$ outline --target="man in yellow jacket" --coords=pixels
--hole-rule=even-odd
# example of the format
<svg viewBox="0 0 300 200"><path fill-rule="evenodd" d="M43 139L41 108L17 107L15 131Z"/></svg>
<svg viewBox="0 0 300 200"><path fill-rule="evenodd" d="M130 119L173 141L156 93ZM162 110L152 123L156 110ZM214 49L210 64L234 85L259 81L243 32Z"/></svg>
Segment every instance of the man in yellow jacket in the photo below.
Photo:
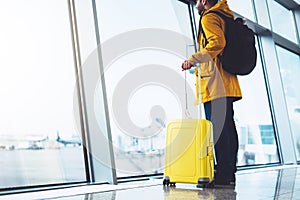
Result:
<svg viewBox="0 0 300 200"><path fill-rule="evenodd" d="M236 75L233 75L223 70L222 65L218 57L222 52L226 44L224 32L225 30L225 22L220 16L214 13L206 13L212 10L220 12L226 16L233 18L233 13L229 8L226 0L219 1L215 0L197 0L196 6L201 16L202 31L199 32L198 37L198 42L199 46L198 51L183 62L182 67L183 71L189 69L199 63L200 65L200 75L201 95L199 94L198 85L199 85L198 70L195 70L196 78L196 98L202 97L202 101L204 104L205 114L207 119L212 121L213 125L216 161L215 170L215 184L218 185L235 186L235 177L238 146L238 138L234 118L233 102L242 98L242 96L238 80ZM206 37L204 37L203 32L204 32Z"/></svg>

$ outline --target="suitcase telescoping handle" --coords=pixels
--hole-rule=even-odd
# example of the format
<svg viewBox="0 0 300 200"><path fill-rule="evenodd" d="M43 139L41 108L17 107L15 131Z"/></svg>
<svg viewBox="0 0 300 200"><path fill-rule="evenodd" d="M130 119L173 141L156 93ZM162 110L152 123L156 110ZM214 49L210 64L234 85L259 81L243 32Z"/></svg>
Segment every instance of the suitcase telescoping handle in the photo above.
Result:
<svg viewBox="0 0 300 200"><path fill-rule="evenodd" d="M188 109L187 93L187 82L186 75L187 77L186 72L187 70L184 71L185 83L185 88L184 86L185 90L185 114L186 118L191 118L190 113Z"/></svg>
<svg viewBox="0 0 300 200"><path fill-rule="evenodd" d="M197 85L198 89L198 94L195 94L199 96L196 98L200 101L196 103L199 103L198 110L199 108L199 118L202 119L202 104L200 103L202 98L201 95L201 90L200 79L201 81L200 72L200 63L198 63L193 67L197 68L198 72L198 77L197 75L198 81L197 79L198 83ZM184 71L185 81L185 112L186 118L192 118L189 111L188 106L187 83L187 70ZM186 59L189 55L189 51L188 51L190 47L196 48L195 44L190 44L192 45L186 45Z"/></svg>
<svg viewBox="0 0 300 200"><path fill-rule="evenodd" d="M198 72L198 74L197 78L198 84L196 84L198 88L198 95L197 93L195 94L199 96L197 98L199 101L199 106L198 104L199 114L199 118L202 119L202 104L200 103L202 98L201 95L201 86L200 82L201 78L199 74L200 74L200 64L198 63L193 67L197 68ZM187 74L186 76L187 70L184 71L185 75L184 73L185 79L185 88L184 86L185 90L185 114L187 118L191 118L190 113L188 108L187 85Z"/></svg>
<svg viewBox="0 0 300 200"><path fill-rule="evenodd" d="M201 102L202 102L201 87L201 82L200 67L200 63L197 63L195 67L197 68L198 74L197 78L198 84L197 83L198 89L198 94L195 94L199 96L197 97L199 101L198 110L199 108L199 116L201 120L202 116L202 106L203 106Z"/></svg>
<svg viewBox="0 0 300 200"><path fill-rule="evenodd" d="M187 70L185 70L184 72L185 86L184 84L185 96L185 117L187 118L191 118L191 117L188 107L187 86ZM189 44L191 45L186 45L186 50L185 55L186 53L186 59L189 55L189 48L192 47L194 48L196 46L193 44Z"/></svg>

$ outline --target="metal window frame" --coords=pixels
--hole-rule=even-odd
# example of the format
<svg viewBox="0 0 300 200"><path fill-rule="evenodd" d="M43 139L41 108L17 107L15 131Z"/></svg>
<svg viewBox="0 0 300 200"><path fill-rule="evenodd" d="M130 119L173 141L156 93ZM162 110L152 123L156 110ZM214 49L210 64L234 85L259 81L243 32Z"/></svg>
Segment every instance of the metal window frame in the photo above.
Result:
<svg viewBox="0 0 300 200"><path fill-rule="evenodd" d="M117 184L115 168L115 163L113 151L109 119L105 85L105 80L103 74L103 69L101 49L96 4L95 0L92 0L92 8L93 16L97 47L96 51L98 56L97 57L98 66L92 69L95 74L99 77L101 88L99 88L103 104L101 111L103 115L101 118L106 124L105 130L102 130L98 125L95 113L100 111L94 111L94 96L97 84L95 82L91 82L88 78L89 74L83 70L82 65L81 58L79 37L77 19L77 15L75 5L75 0L68 0L70 11L70 16L72 39L75 68L76 66L79 99L80 121L84 138L86 171L87 177L87 182L92 183L106 183ZM99 148L100 145L103 148Z"/></svg>

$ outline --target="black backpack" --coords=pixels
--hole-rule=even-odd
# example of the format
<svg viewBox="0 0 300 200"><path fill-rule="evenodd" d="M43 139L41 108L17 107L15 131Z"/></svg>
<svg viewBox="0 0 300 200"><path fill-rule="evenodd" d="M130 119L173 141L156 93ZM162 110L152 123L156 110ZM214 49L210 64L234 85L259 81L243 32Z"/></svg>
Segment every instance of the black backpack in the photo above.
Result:
<svg viewBox="0 0 300 200"><path fill-rule="evenodd" d="M233 19L222 14L222 13L215 11L208 11L205 15L209 13L214 13L220 16L224 20L225 24L225 33L226 45L223 51L219 56L219 58L222 64L223 69L230 73L234 75L246 75L252 72L256 65L257 57L257 53L255 45L255 36L254 32L243 23L243 19L239 18ZM205 39L207 40L204 32L202 27L201 29Z"/></svg>

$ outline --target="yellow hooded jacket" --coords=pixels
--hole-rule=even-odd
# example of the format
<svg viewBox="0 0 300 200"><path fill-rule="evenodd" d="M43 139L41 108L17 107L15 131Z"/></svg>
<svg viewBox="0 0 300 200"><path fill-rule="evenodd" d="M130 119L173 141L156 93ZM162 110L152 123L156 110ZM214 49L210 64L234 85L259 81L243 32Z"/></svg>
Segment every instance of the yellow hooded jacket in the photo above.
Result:
<svg viewBox="0 0 300 200"><path fill-rule="evenodd" d="M227 16L232 18L234 17L233 13L230 9L227 4L227 0L224 0L219 2L212 7L208 10L204 11L203 16L201 21L203 30L206 36L207 40L206 41L202 33L199 33L198 43L199 47L198 51L189 58L189 60L196 63L200 63L201 77L200 81L201 83L201 94L203 103L219 98L224 97L234 97L235 100L238 100L242 98L242 95L239 83L236 75L233 75L223 70L222 65L219 59L218 60L218 55L222 52L226 44L224 33L225 27L225 22L221 17L214 13L210 13L205 15L205 13L211 10L215 10L220 12ZM196 79L196 104L200 103L199 102L199 92L198 88L199 82L197 76L198 72L195 69Z"/></svg>

